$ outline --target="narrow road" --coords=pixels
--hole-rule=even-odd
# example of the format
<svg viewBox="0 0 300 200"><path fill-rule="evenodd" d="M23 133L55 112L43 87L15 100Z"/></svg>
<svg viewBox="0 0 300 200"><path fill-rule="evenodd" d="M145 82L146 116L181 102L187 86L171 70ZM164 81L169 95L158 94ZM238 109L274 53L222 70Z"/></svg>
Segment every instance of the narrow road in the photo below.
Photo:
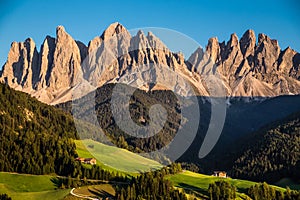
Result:
<svg viewBox="0 0 300 200"><path fill-rule="evenodd" d="M70 194L76 197L81 198L93 200L100 200L98 198L94 198L90 197L77 194L74 193L75 188L73 188L70 192Z"/></svg>
<svg viewBox="0 0 300 200"><path fill-rule="evenodd" d="M130 183L128 182L124 182L112 181L100 180L90 179L86 179L86 181L103 183L106 184L112 184L127 185ZM70 192L70 194L76 197L81 198L93 200L100 200L97 198L90 197L88 196L79 194L75 194L74 191L77 188L72 188ZM57 176L57 178L63 178L67 179L69 177L61 176ZM74 180L77 178L70 178ZM79 180L83 180L85 179L81 179Z"/></svg>

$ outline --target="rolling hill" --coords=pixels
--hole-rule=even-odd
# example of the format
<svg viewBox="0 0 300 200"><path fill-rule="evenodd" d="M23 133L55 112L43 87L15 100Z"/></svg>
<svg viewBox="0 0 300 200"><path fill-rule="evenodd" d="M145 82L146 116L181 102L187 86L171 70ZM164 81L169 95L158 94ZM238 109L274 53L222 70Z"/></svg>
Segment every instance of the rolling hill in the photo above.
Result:
<svg viewBox="0 0 300 200"><path fill-rule="evenodd" d="M6 85L0 83L0 167L0 171L16 172L34 174L47 174L51 173L68 174L70 164L75 156L75 144L70 140L77 138L76 130L72 116L56 108L40 102L36 99L25 93L13 90Z"/></svg>
<svg viewBox="0 0 300 200"><path fill-rule="evenodd" d="M96 158L98 164L104 169L115 171L123 172L132 174L133 173L140 173L146 171L154 170L159 169L163 166L161 164L155 161L141 156L124 149L119 148L112 146L106 145L89 139L87 140L76 140L75 142L76 146L76 150L79 156L88 158L92 157Z"/></svg>
<svg viewBox="0 0 300 200"><path fill-rule="evenodd" d="M240 143L246 144L249 142L243 138L276 121L280 121L291 114L300 110L300 95L293 96L282 96L271 98L262 98L258 101L253 101L247 102L246 98L232 98L226 110L226 117L220 138L213 150L204 159L199 159L198 155L200 147L207 132L210 123L211 111L211 103L202 97L198 97L198 103L200 110L200 122L196 137L191 144L189 148L177 161L198 164L201 173L211 173L213 170L218 169L230 171L236 158L233 151L240 151L238 146L237 150L232 150L232 147ZM161 148L170 142L177 132L181 121L180 116L181 108L171 91L159 90L148 92L137 89L134 93L130 100L130 111L132 120L139 125L146 125L150 123L149 109L152 105L159 104L163 106L169 113L167 120L163 129L157 134L152 137L144 138L134 137L121 130L114 120L111 108L111 97L115 84L107 84L97 89L95 93L91 93L75 101L56 105L70 113L72 112L72 105L76 104L76 108L78 108L77 115L84 120L89 120L87 113L91 113L91 111L96 110L98 122L105 134L116 146L127 149L136 153L153 151ZM93 135L84 134L80 139L91 138L98 141L103 142L102 138L98 138ZM144 119L143 124L139 119ZM95 108L91 107L93 104Z"/></svg>
<svg viewBox="0 0 300 200"><path fill-rule="evenodd" d="M180 105L174 96L159 85L146 85L144 90L138 90L131 98L130 110L133 121L139 125L147 125L151 122L149 114L151 105L159 104L168 109L168 118L161 132L152 137L142 139L128 135L116 124L110 109L111 93L113 85L126 76L133 80L137 78L130 75L131 70L140 69L140 65L165 65L172 71L188 80L198 91L201 110L200 125L195 139L190 147L178 161L194 163L200 166L201 172L208 173L213 169L231 169L234 163L234 176L248 178L245 174L252 170L252 178L258 180L275 180L293 176L299 165L298 158L299 150L294 141L298 141L297 133L292 135L283 132L290 126L279 127L280 133L276 130L260 138L250 138L254 145L260 143L260 147L253 145L240 154L240 158L229 152L231 146L248 134L253 133L271 122L281 119L294 112L300 111L299 96L299 53L289 48L281 49L277 41L264 34L255 35L254 31L249 30L239 39L235 33L231 35L229 41L220 43L217 38L209 39L206 49L198 48L188 59L179 53L172 52L152 33L145 34L140 30L133 37L121 23L113 23L105 30L102 35L91 40L88 46L74 39L68 34L63 26L57 26L56 39L47 35L39 52L32 38L28 38L23 42L13 42L6 62L1 70L0 81L15 89L25 92L48 104L55 104L71 100L72 89L83 80L98 86L96 98L91 100L97 104L95 108L85 105L83 112L87 110L96 111L99 123L107 136L116 145L134 152L148 152L162 148L172 140L180 127L181 117ZM56 173L67 174L74 164L73 160L77 156L72 139L79 139L72 116L54 108L41 103L27 95L10 89L1 83L0 113L1 149L0 171L42 174ZM209 126L211 114L211 104L202 97L210 94L201 78L212 71L220 76L226 89L226 97L229 97L225 125L218 143L210 154L205 159L199 159L198 153ZM147 170L146 161L131 166L125 159L119 170L135 172L139 170ZM102 71L83 61L92 57L97 48L99 65L105 68L103 77ZM292 151L287 151L293 156L283 155L273 145L282 145L289 150L284 144L292 145ZM105 46L115 50L116 63L111 61L105 50L100 49ZM145 70L146 76L162 77L157 70L150 72ZM107 165L102 167L109 169L117 161L110 161L102 156ZM85 134L81 139L91 138L101 141L96 135ZM186 86L178 81L177 85L183 92ZM264 166L258 166L262 156ZM262 148L267 151L267 155L262 154ZM125 158L124 152L120 152L120 157ZM244 139L242 146L249 143ZM67 103L58 107L68 107ZM276 162L273 155L278 156ZM163 76L167 81L170 77ZM186 131L186 136L192 132ZM250 159L244 159L251 154Z"/></svg>
<svg viewBox="0 0 300 200"><path fill-rule="evenodd" d="M4 172L0 172L0 194L5 193L9 195L13 200L22 200L26 199L37 200L43 199L44 200L58 200L62 199L69 194L70 190L71 189L57 190L51 179L54 176L44 175L39 175L17 174L13 174Z"/></svg>
<svg viewBox="0 0 300 200"><path fill-rule="evenodd" d="M106 145L92 140L76 140L76 150L79 156L86 157L96 157L98 162L96 164L108 170L120 173L129 172L127 174L135 177L140 172L153 169L159 169L163 166L153 160L147 159L138 155L123 149ZM0 172L0 193L6 193L14 199L36 199L57 200L62 199L68 196L67 199L73 199L73 197L69 195L70 189L56 189L56 185L51 180L55 176L47 175L32 175ZM189 171L182 171L184 172L166 175L166 179L171 181L175 188L183 189L187 193L189 198L195 198L199 199L203 198L207 198L207 190L210 183L221 180L225 180L237 188L237 195L238 199L243 199L247 197L246 193L250 187L256 184L256 182L229 178L225 179L197 173ZM78 194L95 195L95 193L91 193L89 188L102 188L102 186L93 186L89 187L83 187L74 191ZM285 191L284 188L273 186L276 190ZM111 188L117 187L105 184Z"/></svg>
<svg viewBox="0 0 300 200"><path fill-rule="evenodd" d="M254 133L250 134L244 138L241 139L234 151L236 154L235 161L232 170L232 174L236 177L249 179L259 181L265 181L276 182L285 178L289 178L296 182L300 183L300 177L299 173L300 163L300 113L298 112L268 125ZM248 141L247 145L245 145L246 141Z"/></svg>
<svg viewBox="0 0 300 200"><path fill-rule="evenodd" d="M167 177L176 187L180 188L185 189L187 193L193 193L199 196L204 197L208 195L207 190L209 186L209 184L214 182L217 181L223 180L227 181L237 188L238 198L238 199L242 199L246 198L246 194L248 189L252 186L258 183L256 182L248 181L246 180L227 178L226 179L212 176L208 175L201 174L188 171L184 171L184 172ZM277 190L285 191L285 189L280 187L274 186L273 187Z"/></svg>

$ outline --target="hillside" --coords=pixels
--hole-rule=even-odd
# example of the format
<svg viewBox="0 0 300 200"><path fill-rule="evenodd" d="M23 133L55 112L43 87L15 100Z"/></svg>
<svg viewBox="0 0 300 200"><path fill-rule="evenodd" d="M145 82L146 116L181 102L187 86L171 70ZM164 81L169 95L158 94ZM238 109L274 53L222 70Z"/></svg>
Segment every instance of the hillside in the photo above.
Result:
<svg viewBox="0 0 300 200"><path fill-rule="evenodd" d="M70 138L77 139L76 131L72 116L67 114L61 110L42 103L26 94L9 88L9 87L0 83L0 158L0 171L17 172L35 174L47 174L52 173L65 174L69 173L69 166L76 155L75 145Z"/></svg>
<svg viewBox="0 0 300 200"><path fill-rule="evenodd" d="M181 172L180 165L173 165L163 169L159 164L152 160L146 159L128 151L89 140L80 141L76 140L76 150L80 156L93 157L97 157L97 166L106 166L106 170L114 171L114 173L122 173L131 169L140 170L147 170L146 168L152 165L152 170L155 166L162 169L158 170L149 173L135 174L130 182L123 182L126 184L115 185L117 184L105 184L93 186L83 186L73 191L79 195L95 196L99 195L107 196L106 189L110 188L109 191L116 191L117 199L122 199L121 195L129 195L123 188L137 188L137 186L126 186L133 184L142 184L140 194L142 196L151 194L152 189L157 190L155 181L163 181L159 184L165 184L169 188L170 194L175 195L178 188L186 193L177 193L181 195L187 193L189 198L208 198L208 191L209 185L217 181L225 181L237 188L237 199L243 199L247 197L250 188L257 184L256 182L229 178L225 179L197 173L186 171ZM47 199L51 200L62 199L67 196L67 199L75 199L69 193L71 189L56 189L58 186L55 177L47 175L41 175L11 174L2 172L0 175L0 193L6 193L14 199ZM277 191L286 192L282 187L271 186ZM180 196L180 199L187 199L183 196ZM149 192L142 192L148 188ZM171 189L174 185L176 189ZM87 151L87 147L91 152ZM147 184L153 185L151 187Z"/></svg>
<svg viewBox="0 0 300 200"><path fill-rule="evenodd" d="M14 200L22 200L26 199L37 200L41 199L46 200L59 200L63 199L67 194L68 196L70 189L58 190L57 191L56 187L51 180L54 177L46 175L40 175L16 174L12 174L8 173L0 172L0 194L5 193L9 195Z"/></svg>
<svg viewBox="0 0 300 200"><path fill-rule="evenodd" d="M112 112L111 103L112 94L115 84L108 84L97 89L96 93L91 93L75 101L57 105L57 107L61 108L71 113L71 112L76 113L77 119L88 122L94 110L96 111L98 123L106 136L108 138L116 145L121 148L125 148L135 152L149 152L163 147L170 142L175 135L180 124L180 114L179 101L171 91L158 91L146 92L142 90L136 90L130 100L130 105L129 107L132 119L135 123L143 127L147 126L151 123L149 112L151 106L157 104L163 105L168 114L167 121L160 132L151 137L134 137L133 135L129 135L121 129L118 126L115 120ZM87 139L91 138L99 141L103 143L106 143L104 139L99 136L102 134L93 135L93 131L88 134L84 134L80 130L79 135L81 139ZM121 110L121 107L116 109Z"/></svg>
<svg viewBox="0 0 300 200"><path fill-rule="evenodd" d="M231 99L226 111L226 117L224 126L218 142L211 153L207 156L200 160L198 156L199 150L208 129L210 123L211 111L211 103L202 97L198 97L198 103L200 110L200 122L196 136L188 150L179 158L178 162L187 162L196 164L200 167L201 173L211 173L214 169L230 170L235 158L231 151L231 147L236 145L237 142L246 135L250 134L271 123L287 116L296 111L300 111L299 94L292 96L283 96L271 98L262 98L258 101L247 102L245 97L243 101L236 99ZM149 125L150 121L149 109L152 105L159 104L163 106L168 112L167 120L162 130L154 136L145 138L139 138L128 134L118 126L113 116L111 108L111 97L115 84L107 84L97 89L95 93L91 93L75 101L56 105L61 108L70 113L75 111L77 116L81 119L88 121L93 113L94 108L96 110L98 123L107 138L112 142L119 147L127 149L133 152L147 152L159 149L169 143L176 134L180 123L182 123L180 116L182 108L172 92L167 90L157 90L148 92L137 89L130 99L130 104L129 108L132 120L137 124L142 126ZM81 139L91 138L94 140L104 143L106 142L98 136L101 134L95 135L91 134L80 134ZM159 161L164 161L164 158L153 158ZM249 142L243 139L243 142L247 143ZM186 136L190 135L187 132Z"/></svg>
<svg viewBox="0 0 300 200"><path fill-rule="evenodd" d="M82 167L73 161L77 155L73 139L91 139L105 143L113 142L116 146L138 153L147 152L162 149L169 144L183 127L184 132L182 144L189 144L176 157L177 161L197 164L201 173L209 173L215 169L231 170L234 164L234 176L241 177L250 170L254 171L250 177L256 180L266 179L275 181L293 176L295 167L299 167L297 148L295 137L285 134L272 133L259 139L252 135L250 141L242 139L246 135L257 131L268 124L300 110L299 100L300 96L299 53L290 48L280 49L278 41L263 34L255 35L254 31L248 30L239 39L236 34L232 34L227 42L219 42L217 38L209 39L205 49L199 48L189 57L173 52L157 37L153 33L140 31L133 35L120 23L112 23L101 35L96 37L87 45L73 39L63 26L57 26L55 38L47 35L39 51L31 37L22 42L13 42L7 59L0 76L0 81L10 87L27 93L36 98L32 99L27 95L13 91L2 84L1 105L0 109L1 149L0 171L8 171L41 174L55 173L75 176L77 170ZM139 82L140 79L148 83L139 87L130 98L129 110L133 128L137 125L145 130L151 123L151 106L159 104L166 109L168 115L162 129L154 135L143 135L139 137L130 131L125 131L120 127L112 113L112 91L119 81ZM205 85L206 75L218 75L226 91L221 96L229 97L227 103L222 106L226 112L226 120L219 139L213 150L204 159L199 159L199 151L209 128L219 124L211 124L213 96L210 100L209 85ZM70 111L74 111L80 119L81 127L86 130L77 135L75 125L71 115L64 113L59 109L53 108L41 103L35 99ZM264 141L277 145L290 144L294 149L288 152L293 156L281 155L280 149L268 146ZM199 95L195 101L180 105L181 92L192 96ZM195 110L191 107L198 104L200 108L198 116L190 118L183 116L183 107L190 113ZM95 111L97 115L93 122L84 117L86 113ZM231 148L241 139L241 147L237 152L232 153ZM252 168L259 160L256 155L264 158L263 166ZM170 160L164 154L154 158L161 162ZM161 85L160 80L174 83L171 88ZM95 124L99 124L104 134L100 135ZM246 143L254 146L241 152ZM72 110L72 103L78 105L80 110ZM171 82L173 71L176 75L176 82ZM171 90L181 91L179 96L174 95ZM268 156L260 150L251 148L262 148L267 151ZM189 85L195 90L195 94L190 94ZM279 132L290 128L285 125ZM115 106L118 113L122 106ZM251 161L243 158L251 155ZM95 93L89 93L91 88L95 89ZM161 66L168 68L167 74ZM142 72L133 75L135 70ZM71 102L73 96L77 100ZM118 97L115 103L120 103ZM196 125L195 129L188 129ZM288 165L287 169L281 165ZM280 157L275 159L274 154ZM122 168L128 170L129 166Z"/></svg>
<svg viewBox="0 0 300 200"><path fill-rule="evenodd" d="M276 182L284 178L289 178L299 183L300 183L299 169L300 167L300 113L298 112L287 117L281 120L277 121L242 139L236 149L240 148L241 149L236 151L237 156L232 169L232 175L236 177L249 179L259 181L267 180L269 181Z"/></svg>
<svg viewBox="0 0 300 200"><path fill-rule="evenodd" d="M205 173L210 173L214 170L218 169L225 170L231 170L233 164L236 159L236 153L240 153L240 150L249 143L249 138L245 139L245 137L253 135L257 131L276 122L279 122L293 113L300 112L300 95L293 96L281 96L272 98L262 99L256 102L247 102L231 99L231 104L227 109L226 118L221 137L215 147L209 155L198 162ZM202 140L200 136L195 139L194 148L192 146L191 150L196 149L198 142ZM202 113L209 112L202 108L201 108ZM187 157L196 154L192 153L185 155ZM204 117L201 116L201 120L207 116L203 115ZM196 160L196 157L189 159L192 160ZM205 129L199 129L205 132ZM209 124L209 121L205 122Z"/></svg>
<svg viewBox="0 0 300 200"><path fill-rule="evenodd" d="M183 188L188 193L193 193L201 197L207 197L208 195L207 189L209 188L209 184L210 184L216 181L224 180L228 182L237 188L237 194L238 199L243 199L247 196L247 192L249 188L258 183L254 182L245 180L228 178L225 179L208 175L200 174L188 171L185 171L185 172L177 174L167 177L175 186L179 188ZM274 186L273 186L276 190L285 191L285 189L280 187Z"/></svg>
<svg viewBox="0 0 300 200"><path fill-rule="evenodd" d="M100 165L103 169L112 170L120 172L130 173L140 173L146 171L154 170L159 169L163 166L157 162L143 157L133 153L127 150L111 146L106 145L92 140L76 140L75 142L76 146L76 150L79 156L88 158L89 157L94 157L97 161L97 165Z"/></svg>

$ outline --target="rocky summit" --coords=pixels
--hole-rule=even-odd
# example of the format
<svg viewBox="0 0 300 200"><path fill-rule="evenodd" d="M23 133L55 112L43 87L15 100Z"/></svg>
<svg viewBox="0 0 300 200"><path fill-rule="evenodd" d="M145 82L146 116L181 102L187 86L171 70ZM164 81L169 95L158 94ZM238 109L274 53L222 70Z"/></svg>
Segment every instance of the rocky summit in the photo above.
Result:
<svg viewBox="0 0 300 200"><path fill-rule="evenodd" d="M282 51L279 46L277 40L271 39L266 34L259 34L257 39L253 30L247 30L240 39L233 33L228 42L219 42L217 38L210 38L205 49L199 48L187 59L180 53L171 52L164 43L151 32L145 34L139 30L136 35L131 36L127 29L119 23L113 23L105 30L101 36L97 36L86 45L79 41L74 40L65 30L63 26L58 26L56 32L56 38L47 36L38 51L33 39L29 38L22 42L12 42L7 60L2 69L0 81L15 89L28 93L45 103L54 104L65 102L72 99L72 89L78 84L84 81L91 83L94 87L99 87L107 83L113 83L125 77L133 80L137 77L131 73L143 69L142 78L149 77L167 80L168 76L165 71L161 70L160 66L166 66L173 72L184 79L196 90L196 94L204 96L212 95L205 81L205 75L215 75L219 77L225 89L224 95L231 97L246 97L250 98L300 94L300 54L288 47ZM152 85L143 85L142 89L150 90L165 89L163 85L156 84ZM187 90L186 82L177 80L176 88L183 92ZM155 70L146 70L147 65L153 65Z"/></svg>

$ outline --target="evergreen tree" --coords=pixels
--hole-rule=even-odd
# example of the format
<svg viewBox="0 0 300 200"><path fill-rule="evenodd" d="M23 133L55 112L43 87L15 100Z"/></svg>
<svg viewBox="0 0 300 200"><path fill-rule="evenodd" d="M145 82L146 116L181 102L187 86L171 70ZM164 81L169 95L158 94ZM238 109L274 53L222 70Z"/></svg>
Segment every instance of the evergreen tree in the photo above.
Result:
<svg viewBox="0 0 300 200"><path fill-rule="evenodd" d="M208 190L209 198L212 200L228 200L235 199L236 197L236 188L228 182L223 180L221 181L217 181L213 183L210 184Z"/></svg>
<svg viewBox="0 0 300 200"><path fill-rule="evenodd" d="M11 200L13 199L6 194L0 194L0 200Z"/></svg>

